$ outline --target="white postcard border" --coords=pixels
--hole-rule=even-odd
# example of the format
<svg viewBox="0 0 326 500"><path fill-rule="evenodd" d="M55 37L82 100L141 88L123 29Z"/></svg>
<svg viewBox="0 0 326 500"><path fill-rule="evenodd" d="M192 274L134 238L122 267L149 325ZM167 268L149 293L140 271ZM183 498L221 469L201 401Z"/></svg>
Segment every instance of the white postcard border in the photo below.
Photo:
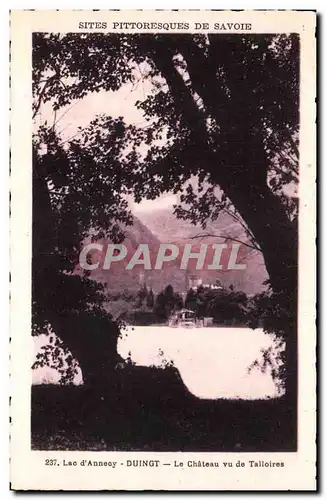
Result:
<svg viewBox="0 0 326 500"><path fill-rule="evenodd" d="M42 490L289 490L310 490L315 488L316 376L315 360L316 336L315 320L316 284L316 254L315 247L316 225L315 188L316 164L316 134L315 123L316 69L315 16L314 12L248 11L237 12L225 11L76 11L12 11L11 16L11 221L11 415L12 420L11 439L11 480L13 489ZM107 21L109 32L112 21L143 21L189 22L192 27L194 22L240 22L252 24L252 33L299 32L301 37L300 178L299 270L299 410L298 428L299 444L298 453L264 453L108 452L59 452L32 451L30 444L30 416L31 370L33 347L30 332L31 314L30 307L31 285L31 144L32 128L31 105L31 35L32 31L77 32L80 20ZM45 458L57 458L71 460L95 459L100 460L153 459L162 461L213 460L221 461L284 461L285 468L206 468L199 469L162 466L148 470L139 468L85 468L79 467L45 467Z"/></svg>

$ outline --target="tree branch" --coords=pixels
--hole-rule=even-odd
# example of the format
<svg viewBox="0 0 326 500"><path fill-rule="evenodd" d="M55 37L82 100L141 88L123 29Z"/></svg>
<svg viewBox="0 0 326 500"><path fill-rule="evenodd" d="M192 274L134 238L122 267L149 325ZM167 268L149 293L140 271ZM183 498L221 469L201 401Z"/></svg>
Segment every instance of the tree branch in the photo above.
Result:
<svg viewBox="0 0 326 500"><path fill-rule="evenodd" d="M209 237L214 237L221 238L225 240L227 240L234 241L254 250L261 252L261 249L253 243L252 245L236 238L226 235L220 234L206 233L204 234L199 234L191 237L190 239L195 239ZM187 239L189 238L184 238Z"/></svg>
<svg viewBox="0 0 326 500"><path fill-rule="evenodd" d="M36 116L39 110L42 103L42 100L46 89L50 83L50 82L56 78L58 78L58 73L56 72L55 74L48 78L41 91L39 95L38 101L33 114L32 117L33 120Z"/></svg>

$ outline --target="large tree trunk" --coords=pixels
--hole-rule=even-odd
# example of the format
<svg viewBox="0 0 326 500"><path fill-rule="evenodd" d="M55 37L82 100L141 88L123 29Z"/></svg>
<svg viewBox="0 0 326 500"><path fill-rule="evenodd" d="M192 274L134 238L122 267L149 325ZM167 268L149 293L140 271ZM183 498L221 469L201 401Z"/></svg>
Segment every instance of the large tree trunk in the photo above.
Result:
<svg viewBox="0 0 326 500"><path fill-rule="evenodd" d="M58 318L53 314L53 327L59 337L69 349L74 358L78 361L82 372L83 380L84 384L97 391L105 391L108 387L114 383L114 376L116 364L121 361L121 357L117 354L117 342L119 334L119 328L115 323L102 316L95 314L79 312L80 313L71 313L63 317Z"/></svg>
<svg viewBox="0 0 326 500"><path fill-rule="evenodd" d="M289 220L279 198L274 195L267 185L268 162L264 145L264 133L254 109L247 106L251 90L249 81L242 82L243 65L235 51L230 50L229 40L225 40L222 47L220 36L210 40L209 57L205 56L196 44L184 38L178 47L164 39L153 44L153 58L156 65L166 80L178 110L193 135L193 142L188 149L188 161L195 165L193 173L199 168L207 172L212 183L220 186L239 212L253 234L262 251L272 287L275 293L279 295L281 306L285 311L283 330L286 346L285 364L287 377L286 388L288 398L295 405L297 396L297 251L297 226ZM186 85L173 64L172 57L179 50L186 62L192 88L202 99L206 112L206 116L214 117L217 124L223 124L216 138L216 153L211 150L205 123L204 109L198 109L190 89L190 84ZM216 71L221 63L231 75L232 99L226 97L223 86L216 76Z"/></svg>
<svg viewBox="0 0 326 500"><path fill-rule="evenodd" d="M230 186L227 193L230 198L254 235L262 251L269 276L271 286L273 290L279 297L281 307L285 314L282 319L284 323L283 330L286 343L285 359L286 369L286 394L292 402L296 401L297 389L297 306L298 260L297 231L296 225L289 220L279 198L272 194L267 185L253 186L244 183Z"/></svg>
<svg viewBox="0 0 326 500"><path fill-rule="evenodd" d="M78 299L72 295L85 293L80 283L76 283L79 277L63 275L60 266L62 259L55 251L55 231L56 223L51 204L43 165L38 160L37 155L34 155L33 170L33 237L32 282L33 322L38 326L43 323L49 322L56 334L70 351L79 364L82 372L84 383L95 388L104 387L110 382L116 363L121 360L117 352L117 341L119 334L119 327L107 317L103 311L95 310L91 312L86 312L87 303L84 304L85 310L77 310ZM86 292L85 303L88 297Z"/></svg>
<svg viewBox="0 0 326 500"><path fill-rule="evenodd" d="M297 272L297 264L298 260L297 253L297 237L296 224L290 221L279 198L272 193L266 184L258 185L249 185L245 182L227 186L227 193L236 208L246 222L260 247L264 257L266 268L270 277L271 285L274 291L278 293L284 291L290 296L296 292Z"/></svg>

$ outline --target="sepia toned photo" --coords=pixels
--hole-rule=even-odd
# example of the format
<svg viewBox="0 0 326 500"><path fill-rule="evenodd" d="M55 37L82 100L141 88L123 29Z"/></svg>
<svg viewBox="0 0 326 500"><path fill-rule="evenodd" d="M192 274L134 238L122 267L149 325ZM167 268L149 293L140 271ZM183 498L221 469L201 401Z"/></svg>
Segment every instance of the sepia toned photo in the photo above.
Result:
<svg viewBox="0 0 326 500"><path fill-rule="evenodd" d="M65 29L48 20L42 28L38 21L29 32L30 125L26 137L28 155L19 167L27 172L30 295L26 331L29 352L24 393L30 409L24 418L29 440L28 453L37 453L45 470L63 474L73 468L81 475L96 467L99 473L123 475L145 473L177 474L220 474L222 469L246 469L246 474L285 474L281 487L286 479L287 461L300 452L300 419L299 388L305 379L312 399L310 422L314 422L314 377L301 371L302 348L307 341L307 366L314 370L314 240L304 243L303 221L308 221L307 237L314 234L314 138L314 86L308 98L303 81L305 42L308 35L314 51L313 13L304 13L291 25L291 11L279 26L276 22L265 31L255 30L255 15L206 12L169 16L104 11L86 15L71 11L72 20ZM314 484L314 423L308 438L312 448L305 484ZM183 489L136 481L132 479L125 489ZM217 486L215 479L205 487L193 485L193 489L233 489L232 485ZM310 274L305 284L309 299L301 298L300 287L305 287L304 265ZM311 118L303 119L303 97L310 108ZM58 488L39 483L38 489L65 489L57 478ZM80 489L101 489L98 482L91 481ZM12 73L13 86L19 86L19 76ZM13 393L13 412L20 407ZM300 32L307 15L307 33ZM312 249L310 265L306 250ZM12 304L12 315L20 314Z"/></svg>

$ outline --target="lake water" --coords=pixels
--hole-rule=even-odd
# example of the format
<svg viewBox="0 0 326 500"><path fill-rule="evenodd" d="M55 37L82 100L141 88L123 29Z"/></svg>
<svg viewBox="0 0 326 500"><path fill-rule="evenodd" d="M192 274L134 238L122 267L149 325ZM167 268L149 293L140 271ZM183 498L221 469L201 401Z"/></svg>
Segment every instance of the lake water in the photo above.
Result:
<svg viewBox="0 0 326 500"><path fill-rule="evenodd" d="M259 368L255 368L248 372L249 366L256 360L261 358L261 350L274 345L271 337L263 333L262 329L234 328L174 328L166 326L141 326L129 327L123 331L122 336L118 342L118 352L125 360L130 356L133 363L139 366L155 366L161 368L172 362L179 371L184 383L192 394L198 397L208 399L226 398L261 399L280 396L280 393L268 370L264 374ZM56 371L47 367L33 370L33 383L58 383L59 376ZM47 343L47 338L44 334L34 339L35 357L41 346ZM82 375L80 369L74 380L76 384L82 383Z"/></svg>
<svg viewBox="0 0 326 500"><path fill-rule="evenodd" d="M130 352L131 359L136 365L162 367L173 361L189 391L197 397L210 399L223 398L260 399L279 396L279 391L269 372L263 373L258 367L248 372L249 366L257 359L261 358L261 350L273 345L273 339L260 329L253 330L246 328L173 328L165 326L151 327L129 327L123 334L118 344L118 352L123 358L127 358Z"/></svg>

